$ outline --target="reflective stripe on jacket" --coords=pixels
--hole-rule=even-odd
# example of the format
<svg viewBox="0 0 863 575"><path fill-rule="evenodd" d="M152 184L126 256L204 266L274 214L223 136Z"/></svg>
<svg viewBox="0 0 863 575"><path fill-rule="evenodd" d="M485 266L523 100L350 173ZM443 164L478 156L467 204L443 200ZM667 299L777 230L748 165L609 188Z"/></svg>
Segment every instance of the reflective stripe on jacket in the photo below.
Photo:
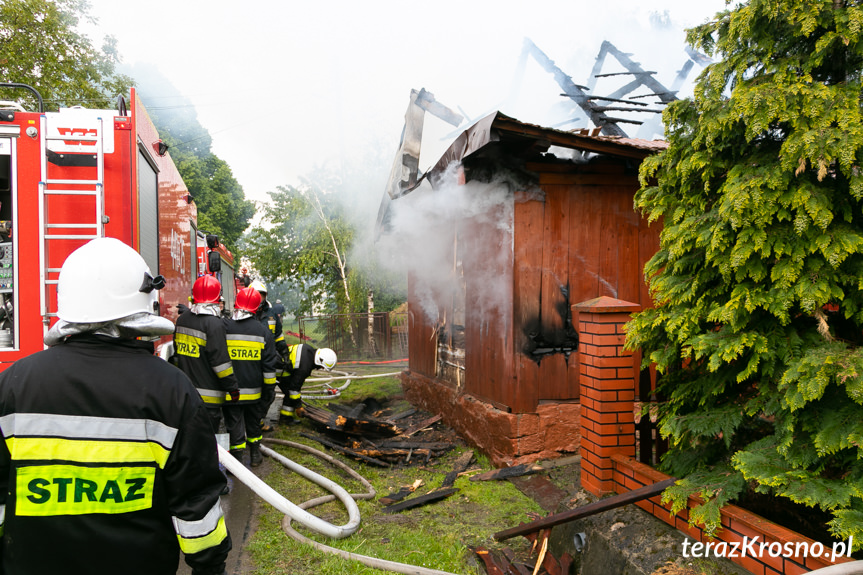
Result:
<svg viewBox="0 0 863 575"><path fill-rule="evenodd" d="M116 572L132 575L176 573L181 549L192 567L206 568L223 564L232 545L218 498L226 480L219 468L215 440L207 410L188 378L176 368L152 355L153 344L91 335L72 336L64 343L20 360L0 374L0 500L2 524L3 572L30 575L49 573L80 574Z"/></svg>
<svg viewBox="0 0 863 575"><path fill-rule="evenodd" d="M277 352L281 355L285 355L288 347L284 337L282 323L280 316L276 313L272 307L267 307L267 309L261 313L260 321L273 335Z"/></svg>
<svg viewBox="0 0 863 575"><path fill-rule="evenodd" d="M217 406L225 403L226 391L238 387L229 355L222 318L188 311L177 317L174 338L174 346L178 367L189 376L205 403L212 406Z"/></svg>
<svg viewBox="0 0 863 575"><path fill-rule="evenodd" d="M287 357L284 365L284 369L279 375L280 380L284 386L283 389L287 389L298 392L307 378L311 375L312 371L318 367L314 360L317 349L307 344L295 344L288 347Z"/></svg>
<svg viewBox="0 0 863 575"><path fill-rule="evenodd" d="M260 399L263 385L276 385L276 370L279 360L276 350L273 336L256 318L250 317L243 320L223 319L229 353L240 390L240 403L250 403Z"/></svg>

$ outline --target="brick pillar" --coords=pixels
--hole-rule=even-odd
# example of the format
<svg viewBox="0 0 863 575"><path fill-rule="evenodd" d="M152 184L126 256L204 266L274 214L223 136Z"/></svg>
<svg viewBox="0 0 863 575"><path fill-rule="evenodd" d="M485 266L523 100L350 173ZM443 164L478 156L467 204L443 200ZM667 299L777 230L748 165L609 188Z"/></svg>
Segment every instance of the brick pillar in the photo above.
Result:
<svg viewBox="0 0 863 575"><path fill-rule="evenodd" d="M573 316L578 318L581 418L581 486L597 496L615 492L612 479L612 454L635 456L634 402L637 380L633 354L624 350L624 325L633 313L642 309L636 304L604 296L572 306Z"/></svg>

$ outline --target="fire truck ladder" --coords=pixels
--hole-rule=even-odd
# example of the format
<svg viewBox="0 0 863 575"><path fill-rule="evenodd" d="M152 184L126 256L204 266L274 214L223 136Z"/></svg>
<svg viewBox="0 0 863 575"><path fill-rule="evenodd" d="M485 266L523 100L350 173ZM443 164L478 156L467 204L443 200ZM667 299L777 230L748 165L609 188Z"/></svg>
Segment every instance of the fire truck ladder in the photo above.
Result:
<svg viewBox="0 0 863 575"><path fill-rule="evenodd" d="M104 212L104 168L103 119L98 119L97 134L48 135L48 121L44 113L40 119L41 157L41 175L39 185L39 212L40 240L39 252L40 262L40 307L46 331L51 318L57 315L49 311L48 291L49 285L57 285L60 267L49 267L50 245L58 240L80 240L84 242L104 236L104 224L108 222ZM49 141L78 142L88 145L87 153L95 151L96 161L96 179L62 179L49 177L48 145ZM95 199L95 208L86 217L84 222L62 222L48 221L48 206L51 202L50 197L91 196ZM81 230L78 234L69 230Z"/></svg>

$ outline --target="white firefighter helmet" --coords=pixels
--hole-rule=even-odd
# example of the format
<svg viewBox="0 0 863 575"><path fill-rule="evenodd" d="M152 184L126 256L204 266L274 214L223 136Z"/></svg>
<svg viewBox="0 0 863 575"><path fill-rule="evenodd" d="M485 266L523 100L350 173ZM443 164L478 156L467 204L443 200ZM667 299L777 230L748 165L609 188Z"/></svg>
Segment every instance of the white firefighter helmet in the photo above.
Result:
<svg viewBox="0 0 863 575"><path fill-rule="evenodd" d="M337 357L335 352L329 348L321 348L316 350L315 355L315 364L323 368L328 371L331 371L335 366L337 362Z"/></svg>
<svg viewBox="0 0 863 575"><path fill-rule="evenodd" d="M267 292L267 288L264 283L259 280L255 280L248 286L261 293L264 298Z"/></svg>
<svg viewBox="0 0 863 575"><path fill-rule="evenodd" d="M158 289L164 288L164 278L160 276L153 277L144 259L132 248L118 239L110 238L97 238L78 248L67 257L60 271L58 283L58 317L68 323L93 323L110 321L143 312L158 315Z"/></svg>

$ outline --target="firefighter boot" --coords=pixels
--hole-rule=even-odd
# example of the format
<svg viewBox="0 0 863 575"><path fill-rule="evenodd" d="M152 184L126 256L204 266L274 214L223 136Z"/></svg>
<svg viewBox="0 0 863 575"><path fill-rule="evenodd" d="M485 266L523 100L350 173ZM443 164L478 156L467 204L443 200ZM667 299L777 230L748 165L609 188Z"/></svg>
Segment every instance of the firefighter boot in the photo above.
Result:
<svg viewBox="0 0 863 575"><path fill-rule="evenodd" d="M263 461L263 457L261 452L259 443L249 443L250 463L251 467L256 467L261 465Z"/></svg>
<svg viewBox="0 0 863 575"><path fill-rule="evenodd" d="M243 463L244 453L245 455L245 449L231 449L229 452L235 459L241 463Z"/></svg>
<svg viewBox="0 0 863 575"><path fill-rule="evenodd" d="M283 405L280 410L280 414L279 421L280 425L297 425L301 423L299 416L294 408L290 406Z"/></svg>

